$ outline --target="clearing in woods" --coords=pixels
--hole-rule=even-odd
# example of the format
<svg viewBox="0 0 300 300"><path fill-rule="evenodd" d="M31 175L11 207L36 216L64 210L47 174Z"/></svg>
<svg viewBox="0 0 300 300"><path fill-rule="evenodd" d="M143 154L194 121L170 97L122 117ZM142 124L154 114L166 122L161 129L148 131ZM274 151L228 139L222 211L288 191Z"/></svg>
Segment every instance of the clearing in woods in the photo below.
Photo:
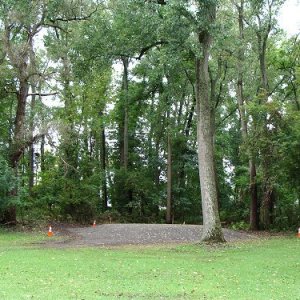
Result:
<svg viewBox="0 0 300 300"><path fill-rule="evenodd" d="M49 245L60 247L89 246L105 246L128 245L149 245L185 243L195 243L200 242L202 227L201 225L147 224L105 224L87 227L75 227L60 225L53 226L54 235L61 236L61 240L49 240L48 246ZM253 239L258 238L253 234L226 229L223 229L225 237L228 242Z"/></svg>

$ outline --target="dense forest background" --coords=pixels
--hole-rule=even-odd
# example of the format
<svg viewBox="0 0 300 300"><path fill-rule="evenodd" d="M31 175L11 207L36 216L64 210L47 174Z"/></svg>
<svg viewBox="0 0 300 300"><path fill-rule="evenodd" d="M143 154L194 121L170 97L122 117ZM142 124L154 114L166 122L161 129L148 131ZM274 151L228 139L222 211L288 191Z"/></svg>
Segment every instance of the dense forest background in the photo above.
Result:
<svg viewBox="0 0 300 300"><path fill-rule="evenodd" d="M216 184L217 208L222 224L238 228L287 230L298 226L300 221L300 35L287 37L278 26L277 14L284 0L234 0L230 1L148 0L70 0L16 1L6 0L0 3L0 219L3 224L29 223L33 220L53 220L88 223L97 218L103 221L189 223L202 223L203 209L199 179L207 168L199 169L198 161L207 160L202 154L212 153L213 180ZM212 150L202 149L207 137L212 141Z"/></svg>

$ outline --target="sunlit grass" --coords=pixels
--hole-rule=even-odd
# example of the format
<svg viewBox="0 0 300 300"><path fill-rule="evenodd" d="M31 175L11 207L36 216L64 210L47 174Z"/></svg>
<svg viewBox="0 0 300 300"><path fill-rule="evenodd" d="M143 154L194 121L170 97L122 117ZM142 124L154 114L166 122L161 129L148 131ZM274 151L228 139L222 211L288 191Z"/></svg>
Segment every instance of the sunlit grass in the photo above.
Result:
<svg viewBox="0 0 300 300"><path fill-rule="evenodd" d="M102 248L87 248L65 249L40 248L39 241L43 242L47 237L41 235L0 232L0 299L250 299L300 299L299 275L300 271L300 239L294 238L281 238L232 244L224 247L212 248L206 246L192 245L185 246L121 247L108 249Z"/></svg>

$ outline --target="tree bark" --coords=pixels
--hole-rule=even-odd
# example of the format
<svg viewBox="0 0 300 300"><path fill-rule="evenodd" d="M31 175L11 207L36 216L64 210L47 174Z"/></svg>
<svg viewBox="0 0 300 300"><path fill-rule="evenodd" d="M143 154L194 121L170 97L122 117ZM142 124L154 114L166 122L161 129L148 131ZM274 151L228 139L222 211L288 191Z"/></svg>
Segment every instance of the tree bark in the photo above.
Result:
<svg viewBox="0 0 300 300"><path fill-rule="evenodd" d="M203 228L202 241L217 242L223 242L225 241L222 230L219 216L217 190L215 171L215 169L213 134L211 108L212 110L209 94L209 80L208 67L209 51L212 38L208 30L206 30L198 34L200 44L202 47L202 54L200 58L196 57L196 89L197 111L197 131L198 153L199 171L201 191L203 222ZM208 8L210 12L215 16L215 5L211 5L213 6Z"/></svg>
<svg viewBox="0 0 300 300"><path fill-rule="evenodd" d="M15 120L14 135L11 146L10 153L10 163L11 167L15 170L15 174L18 175L18 164L21 157L24 152L23 148L25 141L25 130L24 126L25 124L25 120L26 102L29 88L27 79L23 79L25 80L20 80L20 87L17 96L18 103L17 104L17 110ZM11 224L17 224L17 211L16 206L12 203L6 210L4 214L4 223ZM11 192L12 196L17 196L18 192L17 186Z"/></svg>
<svg viewBox="0 0 300 300"><path fill-rule="evenodd" d="M20 88L17 95L17 101L18 99L15 121L14 138L13 138L11 150L10 155L10 163L13 168L17 168L16 167L21 156L23 152L20 152L25 140L25 127L24 129L25 122L25 118L26 104L28 92L29 88L27 80L23 80L21 81L20 82Z"/></svg>
<svg viewBox="0 0 300 300"><path fill-rule="evenodd" d="M274 194L272 186L268 181L266 179L263 196L263 201L261 209L261 222L263 229L267 230L271 228L270 227L272 223L272 215L274 203Z"/></svg>

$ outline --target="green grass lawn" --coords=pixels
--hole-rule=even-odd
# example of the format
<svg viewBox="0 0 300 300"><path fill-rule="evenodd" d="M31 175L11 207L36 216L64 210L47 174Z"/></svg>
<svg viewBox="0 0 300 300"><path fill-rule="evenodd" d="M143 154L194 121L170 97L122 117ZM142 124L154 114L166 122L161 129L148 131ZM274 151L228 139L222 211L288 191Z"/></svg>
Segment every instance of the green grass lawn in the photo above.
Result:
<svg viewBox="0 0 300 300"><path fill-rule="evenodd" d="M11 233L0 231L0 299L112 299L223 299L276 300L280 299L291 300L300 299L300 240L295 237L273 239L231 244L224 247L212 248L197 245L179 246L128 247L107 249L101 248L54 249L48 248L42 248L38 243L46 238L44 236L33 234Z"/></svg>

